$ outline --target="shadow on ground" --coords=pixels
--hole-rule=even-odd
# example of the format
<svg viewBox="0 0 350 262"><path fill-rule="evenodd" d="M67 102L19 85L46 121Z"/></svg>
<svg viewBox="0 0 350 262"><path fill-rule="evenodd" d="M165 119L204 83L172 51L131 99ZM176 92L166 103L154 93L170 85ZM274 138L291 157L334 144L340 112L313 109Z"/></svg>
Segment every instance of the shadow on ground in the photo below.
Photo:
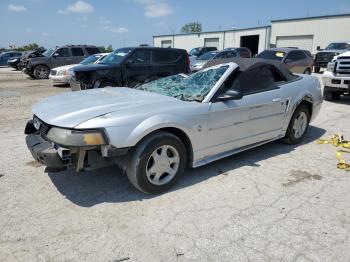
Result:
<svg viewBox="0 0 350 262"><path fill-rule="evenodd" d="M77 205L87 207L106 202L115 202L140 201L158 196L156 195L146 195L136 190L129 182L126 176L122 174L121 170L116 167L110 167L99 170L81 173L77 174L72 171L64 171L56 173L49 173L49 176L56 187L65 197ZM194 169L188 169L183 177L179 180L177 185L170 191L174 191L200 183L212 177L216 176L243 166L259 166L259 161L283 154L287 154L299 146L313 142L322 136L326 131L317 127L310 126L309 130L304 140L304 142L298 145L288 145L279 141L273 142L212 163L208 165Z"/></svg>

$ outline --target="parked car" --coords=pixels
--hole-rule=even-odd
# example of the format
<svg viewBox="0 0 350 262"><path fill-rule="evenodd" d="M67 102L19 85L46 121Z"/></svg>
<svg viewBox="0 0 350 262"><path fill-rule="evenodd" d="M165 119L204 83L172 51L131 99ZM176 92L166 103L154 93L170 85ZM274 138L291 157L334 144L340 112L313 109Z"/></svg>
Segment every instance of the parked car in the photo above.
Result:
<svg viewBox="0 0 350 262"><path fill-rule="evenodd" d="M72 70L73 74L70 84L73 91L96 88L102 88L108 86L121 86L134 87L140 84L154 80L163 77L181 73L189 73L189 63L187 51L182 49L165 48L135 47L133 48L122 48L116 50L107 56L97 64L76 67Z"/></svg>
<svg viewBox="0 0 350 262"><path fill-rule="evenodd" d="M205 64L209 61L219 59L234 58L241 57L241 55L243 55L245 59L251 57L251 54L247 53L247 49L245 48L230 48L222 51L214 51L208 52L202 55L194 60L191 65L191 71L194 72L201 70Z"/></svg>
<svg viewBox="0 0 350 262"><path fill-rule="evenodd" d="M5 52L1 54L0 55L0 66L7 66L8 64L8 60L13 59L11 58L17 57L22 55L22 53L17 51L7 51L9 52Z"/></svg>
<svg viewBox="0 0 350 262"><path fill-rule="evenodd" d="M49 74L51 68L72 64L76 64L80 62L88 56L101 52L96 46L88 45L68 45L64 46L56 47L46 50L42 55L26 59L23 71L27 74L37 79L43 79L48 78Z"/></svg>
<svg viewBox="0 0 350 262"><path fill-rule="evenodd" d="M325 49L318 52L315 56L314 67L314 71L315 73L319 73L321 68L326 68L329 62L331 62L334 56L336 56L344 52L349 51L350 51L350 41L347 41L343 42L335 42L328 45Z"/></svg>
<svg viewBox="0 0 350 262"><path fill-rule="evenodd" d="M190 56L193 56L198 57L208 52L212 51L216 51L218 49L215 47L198 47L191 49L191 51L189 53Z"/></svg>
<svg viewBox="0 0 350 262"><path fill-rule="evenodd" d="M328 63L327 68L322 77L324 86L323 95L324 99L330 101L335 100L339 100L342 95L350 95L350 51L347 51L333 58L332 62Z"/></svg>
<svg viewBox="0 0 350 262"><path fill-rule="evenodd" d="M53 83L60 84L69 84L71 79L72 74L71 73L71 69L72 69L77 66L82 65L96 64L109 54L110 53L98 53L100 54L95 54L88 57L82 61L78 64L75 64L67 65L51 69L49 77L53 82Z"/></svg>
<svg viewBox="0 0 350 262"><path fill-rule="evenodd" d="M293 48L273 48L264 51L258 54L255 58L269 59L273 60L280 61L291 71L294 73L308 74L312 73L313 64L313 60L312 56L310 52L306 50L297 49Z"/></svg>
<svg viewBox="0 0 350 262"><path fill-rule="evenodd" d="M241 59L236 61L212 66L189 76L179 75L172 76L144 84L134 89L126 88L112 88L88 90L81 92L71 92L47 98L33 106L33 119L28 122L25 129L27 145L35 160L50 168L65 168L73 165L76 171L88 170L117 163L126 173L131 183L138 189L146 193L158 193L169 189L182 175L186 166L197 167L242 151L282 138L287 142L293 144L300 142L306 134L309 123L319 112L322 101L321 87L317 78L313 76L293 74L278 62L256 59Z"/></svg>
<svg viewBox="0 0 350 262"><path fill-rule="evenodd" d="M19 70L19 69L18 65L22 56L23 55L11 58L8 60L7 61L8 66L9 66L17 70Z"/></svg>

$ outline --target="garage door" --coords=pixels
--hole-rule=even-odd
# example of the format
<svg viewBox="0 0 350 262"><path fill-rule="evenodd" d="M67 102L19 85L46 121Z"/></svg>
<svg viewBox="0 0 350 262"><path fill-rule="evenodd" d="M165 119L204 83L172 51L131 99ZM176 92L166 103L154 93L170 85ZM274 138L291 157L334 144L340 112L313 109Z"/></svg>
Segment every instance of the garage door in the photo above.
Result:
<svg viewBox="0 0 350 262"><path fill-rule="evenodd" d="M204 46L207 47L217 47L215 48L219 49L219 38L205 38L204 41Z"/></svg>
<svg viewBox="0 0 350 262"><path fill-rule="evenodd" d="M295 47L311 51L312 50L313 40L313 35L304 35L300 36L277 36L277 40L276 45L278 47Z"/></svg>
<svg viewBox="0 0 350 262"><path fill-rule="evenodd" d="M172 41L170 40L162 40L161 43L161 47L165 48L172 47Z"/></svg>

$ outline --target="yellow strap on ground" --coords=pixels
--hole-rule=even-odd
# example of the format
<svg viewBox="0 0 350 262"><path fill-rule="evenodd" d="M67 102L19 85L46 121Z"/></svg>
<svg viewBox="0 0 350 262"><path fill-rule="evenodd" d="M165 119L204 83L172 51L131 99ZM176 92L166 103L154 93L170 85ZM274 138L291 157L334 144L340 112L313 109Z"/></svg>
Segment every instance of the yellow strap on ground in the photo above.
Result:
<svg viewBox="0 0 350 262"><path fill-rule="evenodd" d="M343 135L339 134L335 134L329 139L320 139L316 142L319 144L331 144L336 147L341 147L346 149L350 149L350 141L345 141ZM343 158L342 154L345 153L349 153L350 155L350 151L342 150L338 150L336 153L336 157L338 161L337 168L342 169L348 171L350 171L350 164L346 162Z"/></svg>
<svg viewBox="0 0 350 262"><path fill-rule="evenodd" d="M346 153L350 154L350 152L348 151L342 150L338 150L336 153L336 157L338 161L337 167L340 169L347 170L345 171L350 171L350 164L345 161L342 156L342 153Z"/></svg>

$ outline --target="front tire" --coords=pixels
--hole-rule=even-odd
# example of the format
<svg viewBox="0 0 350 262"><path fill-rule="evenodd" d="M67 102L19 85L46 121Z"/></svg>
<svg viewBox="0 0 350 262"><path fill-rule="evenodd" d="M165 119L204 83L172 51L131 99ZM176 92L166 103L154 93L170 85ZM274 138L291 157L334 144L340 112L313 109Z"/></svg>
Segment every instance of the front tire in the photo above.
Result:
<svg viewBox="0 0 350 262"><path fill-rule="evenodd" d="M35 67L33 73L35 78L38 79L47 79L49 75L49 71L50 71L48 67L44 65L39 65Z"/></svg>
<svg viewBox="0 0 350 262"><path fill-rule="evenodd" d="M126 172L129 180L138 190L148 194L159 193L166 191L173 186L183 173L186 165L187 159L186 150L182 141L176 136L167 132L157 132L145 138L137 145L133 151L129 161Z"/></svg>
<svg viewBox="0 0 350 262"><path fill-rule="evenodd" d="M310 113L308 108L305 104L301 104L295 111L290 121L286 134L284 141L289 144L296 144L301 142L306 133L307 132L310 120Z"/></svg>

